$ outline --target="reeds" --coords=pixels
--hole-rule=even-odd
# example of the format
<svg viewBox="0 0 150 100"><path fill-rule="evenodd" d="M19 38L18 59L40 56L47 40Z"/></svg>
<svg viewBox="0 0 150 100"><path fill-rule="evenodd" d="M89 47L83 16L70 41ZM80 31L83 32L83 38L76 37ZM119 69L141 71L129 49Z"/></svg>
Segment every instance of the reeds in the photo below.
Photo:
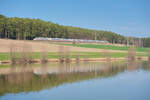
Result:
<svg viewBox="0 0 150 100"><path fill-rule="evenodd" d="M131 46L129 50L128 51L128 61L135 61L136 59L136 51L134 46Z"/></svg>
<svg viewBox="0 0 150 100"><path fill-rule="evenodd" d="M150 49L149 47L148 54L148 61L150 61Z"/></svg>
<svg viewBox="0 0 150 100"><path fill-rule="evenodd" d="M41 63L43 63L43 64L48 62L48 53L45 48L44 45L41 49Z"/></svg>
<svg viewBox="0 0 150 100"><path fill-rule="evenodd" d="M65 63L70 63L71 62L70 55L67 54L66 57L65 61L67 62Z"/></svg>
<svg viewBox="0 0 150 100"><path fill-rule="evenodd" d="M86 55L84 55L84 61L88 62L89 60L88 56Z"/></svg>
<svg viewBox="0 0 150 100"><path fill-rule="evenodd" d="M46 52L42 52L41 55L41 63L47 63L48 61L47 57L47 53Z"/></svg>
<svg viewBox="0 0 150 100"><path fill-rule="evenodd" d="M22 50L22 52L20 52L20 56L19 60L21 60L18 62L23 63L33 63L34 60L33 59L32 47L28 44L27 43L23 43Z"/></svg>
<svg viewBox="0 0 150 100"><path fill-rule="evenodd" d="M76 59L75 57L77 63L81 62L80 61L80 53L77 53L76 55Z"/></svg>
<svg viewBox="0 0 150 100"><path fill-rule="evenodd" d="M65 51L65 59L66 63L70 63L71 61L71 56L70 58L71 55L70 48L66 48Z"/></svg>
<svg viewBox="0 0 150 100"><path fill-rule="evenodd" d="M70 56L71 53L69 48L65 48L64 46L61 46L60 45L58 54L59 58L59 62L62 63L67 62L65 63L70 63L71 61L71 54Z"/></svg>
<svg viewBox="0 0 150 100"><path fill-rule="evenodd" d="M59 62L62 63L65 61L64 57L65 59L64 54L64 46L59 46L58 57L59 55Z"/></svg>
<svg viewBox="0 0 150 100"><path fill-rule="evenodd" d="M10 59L13 64L17 62L17 55L15 51L16 51L16 47L15 44L11 44L10 47L10 55L9 53Z"/></svg>
<svg viewBox="0 0 150 100"><path fill-rule="evenodd" d="M106 62L111 62L111 52L106 49L104 49L103 54L103 55L106 59Z"/></svg>
<svg viewBox="0 0 150 100"><path fill-rule="evenodd" d="M32 50L31 46L27 44L24 43L23 42L22 47L17 46L19 45L11 44L10 47L10 59L12 64L20 63L23 64L29 63L33 63L34 59L33 61L33 53L31 52Z"/></svg>

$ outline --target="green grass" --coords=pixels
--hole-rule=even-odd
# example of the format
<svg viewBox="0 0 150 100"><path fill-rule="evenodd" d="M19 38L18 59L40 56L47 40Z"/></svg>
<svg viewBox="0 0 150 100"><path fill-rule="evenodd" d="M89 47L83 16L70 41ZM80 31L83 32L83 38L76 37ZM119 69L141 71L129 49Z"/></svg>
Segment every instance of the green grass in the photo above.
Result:
<svg viewBox="0 0 150 100"><path fill-rule="evenodd" d="M118 46L108 45L94 44L64 44L62 45L72 46L81 47L90 48L103 49L116 50L121 50L126 51L131 47L127 46ZM149 48L140 47L136 47L137 52L147 52Z"/></svg>
<svg viewBox="0 0 150 100"><path fill-rule="evenodd" d="M8 68L10 66L8 65L1 65L0 63L0 68Z"/></svg>
<svg viewBox="0 0 150 100"><path fill-rule="evenodd" d="M80 57L81 58L102 58L106 57L103 52L83 52L77 53L78 52L73 52L69 54L71 55L70 58L76 58L76 57L79 53ZM123 57L127 57L127 53L123 52L112 52L110 55L110 57L117 58ZM59 58L59 57L58 53L54 52L50 52L47 54L47 58L50 59L55 59ZM0 53L0 61L9 60L10 60L10 58L9 53ZM35 53L32 53L33 58L36 59L40 59L41 57L41 53L37 52L33 52ZM147 56L147 54L145 53L137 53L137 56Z"/></svg>

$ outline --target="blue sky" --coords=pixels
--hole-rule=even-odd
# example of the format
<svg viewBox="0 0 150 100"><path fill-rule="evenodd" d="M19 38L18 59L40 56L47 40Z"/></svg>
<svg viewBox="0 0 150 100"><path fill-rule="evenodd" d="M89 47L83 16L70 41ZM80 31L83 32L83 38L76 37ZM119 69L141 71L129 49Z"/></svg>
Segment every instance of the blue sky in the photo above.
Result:
<svg viewBox="0 0 150 100"><path fill-rule="evenodd" d="M70 26L74 26L92 29L103 30L111 31L116 32L123 35L128 36L146 37L150 37L150 0L0 0L0 14L4 14L5 16L12 17L22 17L35 18L39 18L48 21L54 22L63 25Z"/></svg>

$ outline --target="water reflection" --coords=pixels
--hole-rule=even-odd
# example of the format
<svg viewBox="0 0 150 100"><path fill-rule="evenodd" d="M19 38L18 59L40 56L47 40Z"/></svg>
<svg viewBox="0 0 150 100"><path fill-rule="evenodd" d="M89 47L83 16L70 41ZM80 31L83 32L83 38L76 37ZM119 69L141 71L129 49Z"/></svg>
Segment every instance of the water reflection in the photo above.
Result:
<svg viewBox="0 0 150 100"><path fill-rule="evenodd" d="M1 67L0 70L0 94L1 96L6 94L7 93L18 93L22 92L39 91L43 89L51 88L56 87L63 84L68 83L76 82L86 80L97 78L104 78L111 77L125 71L133 71L139 69L146 70L150 70L150 62L120 62L108 63L88 62L87 63L83 62L84 63L71 63L67 64L63 63L63 64L56 63L37 65L39 64L29 65L25 65L19 66L21 65L16 65L10 66L6 68Z"/></svg>

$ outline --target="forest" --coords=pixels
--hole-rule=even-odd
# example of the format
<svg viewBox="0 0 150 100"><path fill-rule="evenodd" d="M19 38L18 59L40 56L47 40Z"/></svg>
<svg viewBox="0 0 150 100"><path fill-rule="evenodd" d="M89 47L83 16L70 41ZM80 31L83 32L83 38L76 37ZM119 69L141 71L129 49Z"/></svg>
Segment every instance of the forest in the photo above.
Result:
<svg viewBox="0 0 150 100"><path fill-rule="evenodd" d="M108 31L94 30L77 27L68 26L60 25L56 23L51 22L42 20L40 19L20 18L16 17L7 17L1 14L0 15L0 38L16 39L21 40L31 40L36 37L42 37L61 38L67 38L78 39L103 40L107 41L111 43L128 44L138 44L138 46L150 47L150 38L142 38L130 37L126 37L116 33Z"/></svg>

